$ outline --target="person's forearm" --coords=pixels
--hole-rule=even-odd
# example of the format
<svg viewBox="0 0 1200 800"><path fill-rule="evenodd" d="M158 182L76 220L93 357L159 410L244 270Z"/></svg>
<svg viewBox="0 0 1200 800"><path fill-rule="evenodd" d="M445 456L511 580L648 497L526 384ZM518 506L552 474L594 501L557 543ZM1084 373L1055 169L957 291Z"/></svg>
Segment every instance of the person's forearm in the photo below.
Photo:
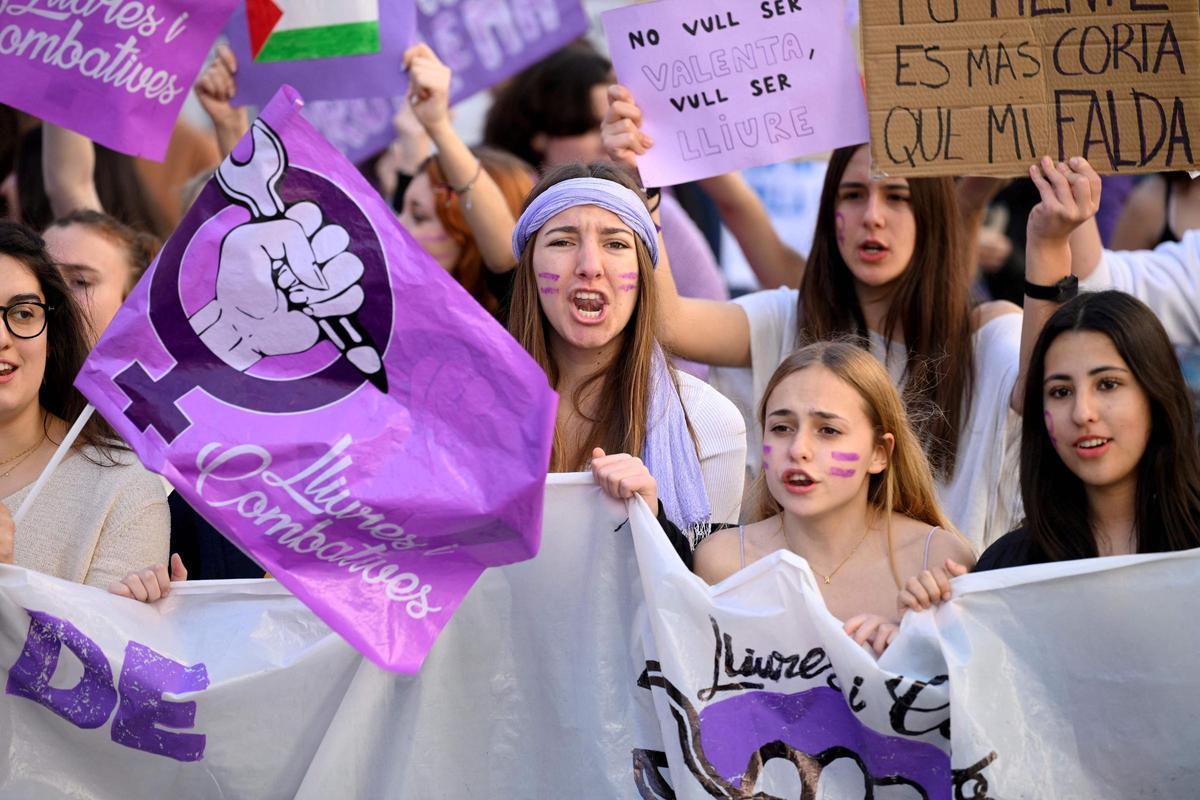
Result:
<svg viewBox="0 0 1200 800"><path fill-rule="evenodd" d="M734 237L759 281L765 287L789 286L793 288L799 285L806 259L781 240L762 201L739 173L729 173L700 181L700 186L713 200L723 223Z"/></svg>
<svg viewBox="0 0 1200 800"><path fill-rule="evenodd" d="M511 270L515 265L511 242L516 220L497 184L447 121L429 132L438 152L438 161L449 185L458 189L468 188L460 193L460 205L485 265L491 271L501 273Z"/></svg>
<svg viewBox="0 0 1200 800"><path fill-rule="evenodd" d="M1099 265L1103 255L1103 246L1098 226L1093 216L1078 227L1072 234L1070 238L1070 271L1082 281L1089 277Z"/></svg>
<svg viewBox="0 0 1200 800"><path fill-rule="evenodd" d="M43 140L42 159L43 181L53 215L58 218L78 209L103 211L94 182L95 164L95 150L91 140L75 132L44 122L42 133Z"/></svg>
<svg viewBox="0 0 1200 800"><path fill-rule="evenodd" d="M1031 239L1027 245L1025 280L1038 286L1052 286L1071 274L1072 247L1067 240L1043 240ZM1056 302L1036 299L1026 296L1023 303L1023 310L1018 377L1014 387L1010 405L1017 413L1022 414L1028 365L1037 339L1046 323L1060 305Z"/></svg>
<svg viewBox="0 0 1200 800"><path fill-rule="evenodd" d="M234 149L249 128L248 114L244 107L239 107L232 110L230 119L219 122L213 118L215 134L221 158L226 158Z"/></svg>

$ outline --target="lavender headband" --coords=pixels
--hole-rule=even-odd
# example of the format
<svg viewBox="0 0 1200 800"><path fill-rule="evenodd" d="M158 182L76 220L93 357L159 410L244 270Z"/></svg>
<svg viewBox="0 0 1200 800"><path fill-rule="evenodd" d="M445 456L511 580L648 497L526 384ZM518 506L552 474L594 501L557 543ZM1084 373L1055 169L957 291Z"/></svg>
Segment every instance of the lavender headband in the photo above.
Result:
<svg viewBox="0 0 1200 800"><path fill-rule="evenodd" d="M657 265L659 251L656 228L644 202L636 193L616 182L605 179L586 177L565 180L550 187L531 202L516 223L512 237L513 254L519 259L526 244L547 221L564 210L581 205L594 205L614 213L640 237L650 254L652 264Z"/></svg>

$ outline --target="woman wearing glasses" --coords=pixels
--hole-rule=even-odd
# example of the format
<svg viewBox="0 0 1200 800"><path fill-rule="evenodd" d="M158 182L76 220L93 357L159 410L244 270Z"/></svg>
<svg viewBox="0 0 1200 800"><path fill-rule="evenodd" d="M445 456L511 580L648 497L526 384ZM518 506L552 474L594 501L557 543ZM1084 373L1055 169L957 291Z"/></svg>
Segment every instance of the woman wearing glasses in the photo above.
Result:
<svg viewBox="0 0 1200 800"><path fill-rule="evenodd" d="M166 496L161 481L142 467L133 454L123 447L98 415L92 418L15 530L11 514L18 509L86 401L72 384L88 352L86 325L61 276L47 254L42 238L20 224L0 222L0 435L0 563L10 563L73 581L107 589L150 564L166 564L170 524Z"/></svg>

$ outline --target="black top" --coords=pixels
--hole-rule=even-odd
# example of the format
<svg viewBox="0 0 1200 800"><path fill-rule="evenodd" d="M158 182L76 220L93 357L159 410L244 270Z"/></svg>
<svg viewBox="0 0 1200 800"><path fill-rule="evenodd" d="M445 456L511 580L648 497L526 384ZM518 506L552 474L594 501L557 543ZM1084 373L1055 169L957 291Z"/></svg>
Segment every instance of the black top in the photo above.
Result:
<svg viewBox="0 0 1200 800"><path fill-rule="evenodd" d="M179 553L187 570L189 580L211 580L241 578L263 578L264 570L224 536L183 499L178 492L172 492L168 499L171 517L170 552Z"/></svg>
<svg viewBox="0 0 1200 800"><path fill-rule="evenodd" d="M973 570L975 572L1045 563L1049 561L1032 546L1030 535L1027 528L1023 526L1004 535L991 544L980 557Z"/></svg>

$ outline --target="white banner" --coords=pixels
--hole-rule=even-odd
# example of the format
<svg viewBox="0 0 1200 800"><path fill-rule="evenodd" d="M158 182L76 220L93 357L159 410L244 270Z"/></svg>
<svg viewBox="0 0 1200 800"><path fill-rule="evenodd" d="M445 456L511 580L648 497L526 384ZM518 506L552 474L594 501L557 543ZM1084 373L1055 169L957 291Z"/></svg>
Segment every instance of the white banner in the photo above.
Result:
<svg viewBox="0 0 1200 800"><path fill-rule="evenodd" d="M954 584L959 597L936 614L909 615L897 640L879 662L854 646L825 609L806 563L790 554L776 553L712 590L682 568L644 504L631 505L633 544L623 508L603 496L585 474L550 478L541 553L532 561L485 572L413 678L386 673L369 664L273 581L237 581L177 586L168 599L150 607L16 568L0 568L0 732L0 798L126 798L164 795L192 798L706 798L710 797L899 798L1186 797L1200 781L1200 679L1193 663L1200 646L1197 553L1122 558L967 576Z"/></svg>

